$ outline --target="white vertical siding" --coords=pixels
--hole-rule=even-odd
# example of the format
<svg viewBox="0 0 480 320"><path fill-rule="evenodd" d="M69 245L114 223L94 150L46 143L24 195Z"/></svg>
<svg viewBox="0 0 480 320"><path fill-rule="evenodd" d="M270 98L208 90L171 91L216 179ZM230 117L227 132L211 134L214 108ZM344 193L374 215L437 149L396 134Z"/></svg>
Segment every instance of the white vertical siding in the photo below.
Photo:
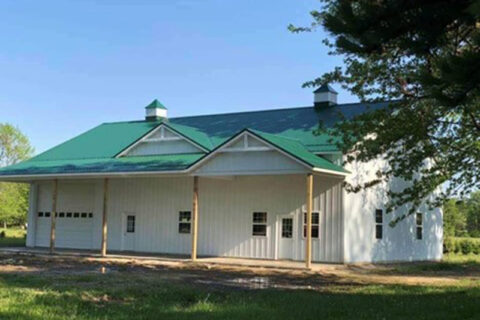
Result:
<svg viewBox="0 0 480 320"><path fill-rule="evenodd" d="M385 206L388 200L386 192L390 187L398 191L408 185L405 181L398 179L392 179L391 185L381 184L357 193L344 193L344 213L345 217L344 224L344 239L345 243L344 258L346 262L410 261L419 260L438 260L442 258L443 229L441 209L430 210L424 205L419 208L419 212L423 212L424 220L424 231L422 240L417 240L415 232L415 216L410 216L393 227L389 227L389 222L408 211L408 207L402 207L389 214L385 214ZM377 170L384 165L384 161L376 160L366 164L360 163L351 165L346 169L354 173L347 178L350 183L362 183L374 178ZM379 240L375 239L375 209L384 209L383 224L383 239Z"/></svg>
<svg viewBox="0 0 480 320"><path fill-rule="evenodd" d="M202 150L195 146L191 143L185 140L175 140L171 141L165 140L167 141L149 142L142 142L137 146L131 149L128 153L129 156L147 155L170 154L174 154L193 153L202 152Z"/></svg>
<svg viewBox="0 0 480 320"><path fill-rule="evenodd" d="M199 181L199 217L198 250L199 255L246 257L275 259L276 224L278 215L290 215L296 220L296 228L294 232L294 255L290 258L300 260L304 257L303 223L302 216L306 199L306 174L296 175L245 176L215 178L201 177ZM166 178L118 178L110 180L108 200L108 250L122 250L122 237L123 233L122 216L126 213L136 215L136 225L134 247L134 251L180 254L189 254L191 249L191 234L178 234L178 211L190 211L192 207L193 185L193 177L170 177ZM99 248L101 236L101 215L103 188L103 180L92 181L59 183L59 211L72 210L87 210L95 212L88 231L83 225L74 232L71 229L68 233L70 243L66 239L67 227L62 225L61 219L57 218L57 247ZM341 211L339 206L333 206L333 202L338 202L341 188L338 180L319 177L314 177L314 211L321 211L320 230L320 239L313 239L313 261L341 262L342 254ZM252 237L252 214L256 211L267 211L267 235L263 237ZM37 241L39 246L48 246L50 226L50 218L40 218L37 227ZM51 183L44 183L40 188L38 210L51 211Z"/></svg>
<svg viewBox="0 0 480 320"><path fill-rule="evenodd" d="M27 225L28 230L27 234L26 245L28 247L35 247L35 240L37 216L38 191L38 186L35 182L30 184L29 199L29 207Z"/></svg>

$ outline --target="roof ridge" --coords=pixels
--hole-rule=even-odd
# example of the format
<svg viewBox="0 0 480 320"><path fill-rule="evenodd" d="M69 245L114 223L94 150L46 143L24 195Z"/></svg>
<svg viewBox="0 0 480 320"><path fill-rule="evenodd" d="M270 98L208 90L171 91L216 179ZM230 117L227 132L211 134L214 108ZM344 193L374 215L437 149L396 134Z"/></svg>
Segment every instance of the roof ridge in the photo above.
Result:
<svg viewBox="0 0 480 320"><path fill-rule="evenodd" d="M173 117L166 119L169 120L174 120L190 118L203 117L219 116L234 115L240 114L253 113L272 112L293 110L306 109L310 108L314 109L315 107L313 106L290 107L286 108L279 108L258 110L242 111L233 112L217 113L205 114L185 116ZM328 106L325 108L332 108L330 109L347 106L362 105L385 103L391 102L396 100L392 100L388 101L366 102L359 102L345 103ZM110 124L127 123L131 123L146 122L146 120L127 120L123 121L104 122L101 124Z"/></svg>
<svg viewBox="0 0 480 320"><path fill-rule="evenodd" d="M289 140L300 143L305 146L301 141L301 140L295 138L287 137L286 136L274 133L271 133L255 129L249 128L245 128L246 130L251 131L255 133L255 132L259 132L266 135L270 135L283 139Z"/></svg>

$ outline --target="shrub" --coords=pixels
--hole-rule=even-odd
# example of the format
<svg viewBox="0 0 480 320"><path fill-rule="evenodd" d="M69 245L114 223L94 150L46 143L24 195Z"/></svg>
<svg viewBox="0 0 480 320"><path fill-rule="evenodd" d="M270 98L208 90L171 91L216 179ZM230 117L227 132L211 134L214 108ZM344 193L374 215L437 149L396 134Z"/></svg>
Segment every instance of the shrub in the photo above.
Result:
<svg viewBox="0 0 480 320"><path fill-rule="evenodd" d="M471 238L447 237L444 241L444 253L457 253L466 255L471 254L480 254L480 239L475 238Z"/></svg>
<svg viewBox="0 0 480 320"><path fill-rule="evenodd" d="M0 234L0 238L5 238L6 236L6 232L5 231L1 231Z"/></svg>

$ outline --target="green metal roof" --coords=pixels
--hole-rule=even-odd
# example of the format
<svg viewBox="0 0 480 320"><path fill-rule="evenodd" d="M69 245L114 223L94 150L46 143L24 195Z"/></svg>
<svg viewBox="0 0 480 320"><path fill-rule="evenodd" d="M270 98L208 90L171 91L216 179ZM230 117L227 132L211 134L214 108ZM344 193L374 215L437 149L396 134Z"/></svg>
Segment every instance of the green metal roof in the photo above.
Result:
<svg viewBox="0 0 480 320"><path fill-rule="evenodd" d="M162 155L148 156L136 156L116 158L102 158L54 160L36 160L32 159L21 163L0 169L0 175L29 175L52 174L96 173L129 172L177 171L185 169L204 156L204 153L197 153L193 154Z"/></svg>
<svg viewBox="0 0 480 320"><path fill-rule="evenodd" d="M188 166L186 161L171 160L189 156L179 155L144 157L127 157L120 159L113 159L120 153L163 123L169 128L210 152L246 128L312 166L333 170L341 170L329 162L312 153L337 151L336 147L328 140L335 138L325 134L316 136L313 132L321 121L327 128L342 118L348 119L360 113L387 107L388 103L363 104L362 103L337 105L323 108L307 107L210 115L173 118L155 121L137 121L105 123L38 155L30 160L17 165L0 169L0 175L55 173L92 172L102 172L127 171L141 170L145 167L154 170L175 170ZM196 155L197 161L202 155ZM169 165L165 165L166 158Z"/></svg>
<svg viewBox="0 0 480 320"><path fill-rule="evenodd" d="M160 102L156 99L149 104L149 105L144 108L149 109L163 109L167 110L167 108Z"/></svg>
<svg viewBox="0 0 480 320"><path fill-rule="evenodd" d="M207 150L213 149L212 143L209 137L204 133L195 128L168 122L164 122L164 125L180 135L194 142L202 147Z"/></svg>
<svg viewBox="0 0 480 320"><path fill-rule="evenodd" d="M323 158L316 155L309 151L297 140L292 139L283 137L282 136L265 133L257 130L247 130L258 137L262 138L273 145L285 152L307 164L313 167L323 169L339 172L348 173L348 172L340 166L336 165L329 161Z"/></svg>
<svg viewBox="0 0 480 320"><path fill-rule="evenodd" d="M133 122L110 123L103 124L92 129L59 145L36 156L32 160L71 160L95 158L112 158L116 155L159 125L162 122L152 121L131 121Z"/></svg>

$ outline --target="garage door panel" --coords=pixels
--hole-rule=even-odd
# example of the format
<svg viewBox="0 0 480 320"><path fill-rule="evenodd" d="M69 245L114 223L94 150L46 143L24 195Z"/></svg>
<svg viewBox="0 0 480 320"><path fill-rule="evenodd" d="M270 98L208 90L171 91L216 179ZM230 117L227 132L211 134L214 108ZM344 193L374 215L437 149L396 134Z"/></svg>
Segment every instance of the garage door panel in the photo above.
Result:
<svg viewBox="0 0 480 320"><path fill-rule="evenodd" d="M94 204L95 199L94 192L95 188L93 184L81 183L59 183L58 191L56 225L56 235L55 246L59 248L69 248L92 249ZM37 221L36 246L49 246L50 236L50 217L39 217ZM41 185L40 188L39 210L51 210L51 189L49 185L45 184L43 190Z"/></svg>

